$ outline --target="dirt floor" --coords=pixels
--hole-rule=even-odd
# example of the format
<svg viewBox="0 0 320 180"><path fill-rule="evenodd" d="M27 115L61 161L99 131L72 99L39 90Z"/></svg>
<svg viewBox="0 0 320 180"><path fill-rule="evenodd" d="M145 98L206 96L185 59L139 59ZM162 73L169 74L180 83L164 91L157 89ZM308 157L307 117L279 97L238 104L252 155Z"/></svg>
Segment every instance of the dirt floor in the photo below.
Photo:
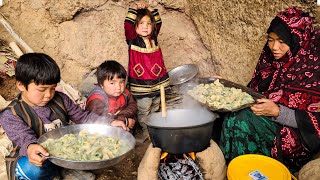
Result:
<svg viewBox="0 0 320 180"><path fill-rule="evenodd" d="M115 166L103 169L91 171L95 174L96 174L97 180L108 180L127 179L131 180L133 179L137 179L137 170L140 162L147 148L150 143L150 140L147 140L147 141L143 143L139 142L139 138L141 138L142 134L140 127L138 127L136 131L135 136L137 140L135 149L121 162ZM0 76L0 95L1 95L7 100L12 100L19 92L15 84L15 79L7 76Z"/></svg>

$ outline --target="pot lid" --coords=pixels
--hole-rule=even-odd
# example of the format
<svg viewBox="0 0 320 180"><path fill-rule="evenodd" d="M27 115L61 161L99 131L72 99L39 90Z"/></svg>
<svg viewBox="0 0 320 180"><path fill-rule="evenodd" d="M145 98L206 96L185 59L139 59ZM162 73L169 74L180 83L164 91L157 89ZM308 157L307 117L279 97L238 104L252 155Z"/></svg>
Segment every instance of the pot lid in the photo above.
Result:
<svg viewBox="0 0 320 180"><path fill-rule="evenodd" d="M194 64L186 64L177 67L169 71L170 85L176 85L184 83L188 81L197 75L198 71L198 67Z"/></svg>

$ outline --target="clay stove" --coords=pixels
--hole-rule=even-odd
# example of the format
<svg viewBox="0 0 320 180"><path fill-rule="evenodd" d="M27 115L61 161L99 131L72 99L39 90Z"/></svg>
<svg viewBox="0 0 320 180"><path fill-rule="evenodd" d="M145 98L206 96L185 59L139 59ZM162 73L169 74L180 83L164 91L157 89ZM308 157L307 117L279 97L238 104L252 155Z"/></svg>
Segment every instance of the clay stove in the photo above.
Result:
<svg viewBox="0 0 320 180"><path fill-rule="evenodd" d="M210 142L210 146L206 149L204 151L195 153L196 160L192 159L190 155L176 155L168 154L164 159L160 159L163 154L160 148L154 148L152 144L150 144L139 166L138 171L138 180L158 180L156 179L165 180L163 179L170 180L203 180L201 179L210 180L224 180L226 177L226 169L225 160L221 151L217 144L212 140Z"/></svg>

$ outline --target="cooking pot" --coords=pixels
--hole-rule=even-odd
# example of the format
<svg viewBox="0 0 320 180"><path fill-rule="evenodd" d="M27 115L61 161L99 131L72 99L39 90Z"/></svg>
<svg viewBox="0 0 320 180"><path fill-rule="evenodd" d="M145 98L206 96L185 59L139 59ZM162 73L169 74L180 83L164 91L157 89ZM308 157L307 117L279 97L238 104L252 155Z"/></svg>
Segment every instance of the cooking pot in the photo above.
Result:
<svg viewBox="0 0 320 180"><path fill-rule="evenodd" d="M198 152L206 149L209 145L212 134L214 120L219 116L211 112L206 109L174 109L172 110L167 110L167 118L162 118L161 113L154 113L146 117L146 122L151 140L152 144L156 147L159 147L163 151L167 152L171 154L180 154L192 152Z"/></svg>
<svg viewBox="0 0 320 180"><path fill-rule="evenodd" d="M48 158L51 162L59 166L64 167L69 169L86 170L100 169L115 165L125 158L128 154L135 146L135 139L132 134L122 129L122 128L99 124L79 124L75 125L70 125L52 130L44 134L39 138L38 143L40 144L44 142L49 138L54 139L58 139L67 134L78 134L82 130L86 130L91 134L95 133L109 137L116 138L125 142L129 147L127 151L123 154L113 158L104 160L82 161L66 160L68 159L58 158L53 156Z"/></svg>

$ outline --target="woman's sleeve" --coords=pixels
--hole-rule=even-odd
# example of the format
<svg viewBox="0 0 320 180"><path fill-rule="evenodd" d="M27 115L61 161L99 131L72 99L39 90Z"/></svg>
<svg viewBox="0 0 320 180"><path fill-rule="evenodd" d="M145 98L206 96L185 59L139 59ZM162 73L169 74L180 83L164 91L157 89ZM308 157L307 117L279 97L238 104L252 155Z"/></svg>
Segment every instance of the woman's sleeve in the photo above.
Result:
<svg viewBox="0 0 320 180"><path fill-rule="evenodd" d="M278 117L274 118L272 118L273 120L274 121L281 124L291 127L296 128L298 127L295 115L295 110L294 110L282 105L280 105L280 115Z"/></svg>
<svg viewBox="0 0 320 180"><path fill-rule="evenodd" d="M313 152L318 152L320 147L319 137L320 135L320 126L319 128L320 120L320 112L312 112L300 110L296 110L295 114L299 130L303 138L303 139L308 146L309 150Z"/></svg>
<svg viewBox="0 0 320 180"><path fill-rule="evenodd" d="M135 28L135 24L137 15L137 11L135 9L129 8L128 11L127 15L125 19L124 25L125 33L126 40L129 45L129 42L137 37L137 34Z"/></svg>

